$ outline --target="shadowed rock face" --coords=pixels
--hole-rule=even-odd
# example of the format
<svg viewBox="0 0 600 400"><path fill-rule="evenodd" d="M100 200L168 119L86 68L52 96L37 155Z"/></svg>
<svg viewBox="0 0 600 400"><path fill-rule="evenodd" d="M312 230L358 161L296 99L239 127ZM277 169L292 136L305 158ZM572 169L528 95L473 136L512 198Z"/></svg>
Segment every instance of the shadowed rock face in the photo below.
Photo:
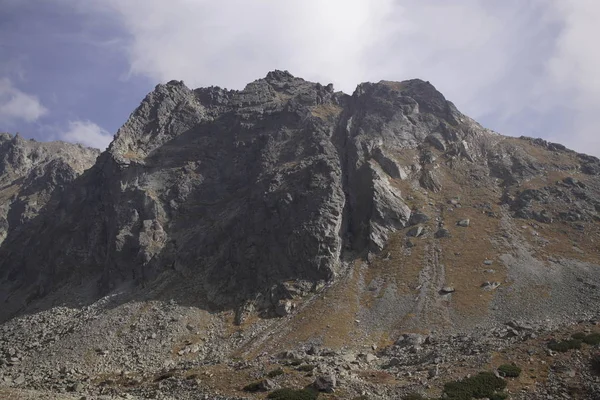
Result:
<svg viewBox="0 0 600 400"><path fill-rule="evenodd" d="M12 232L37 216L40 211L52 197L54 193L58 194L72 181L85 170L92 166L100 152L97 150L62 142L40 143L33 140L25 140L20 135L13 136L4 132L0 137L0 244Z"/></svg>
<svg viewBox="0 0 600 400"><path fill-rule="evenodd" d="M412 211L398 182L436 193L444 189L444 177L437 170L441 156L444 165L465 164L476 166L481 177L500 179L516 212L538 198L510 195L509 185L518 185L525 177L537 175L541 168L517 147L498 143L504 139L463 115L429 83L418 80L361 84L352 96L333 91L333 87L310 82L276 70L240 91L229 91L214 87L191 90L177 80L155 87L117 133L111 145L84 174L95 152L66 144L64 155L26 164L9 144L18 139L1 137L2 180L23 179L23 190L45 199L35 202L23 194L4 215L3 224L5 239L0 250L0 321L58 290L67 288L72 301L88 301L127 283L142 285L176 284L180 293L193 294L202 306L231 307L251 304L265 310L274 310L282 300L306 292L344 272L344 265L353 259L384 248L391 233L406 227ZM581 166L592 175L600 169L596 158L581 158ZM543 151L568 152L563 147Z"/></svg>

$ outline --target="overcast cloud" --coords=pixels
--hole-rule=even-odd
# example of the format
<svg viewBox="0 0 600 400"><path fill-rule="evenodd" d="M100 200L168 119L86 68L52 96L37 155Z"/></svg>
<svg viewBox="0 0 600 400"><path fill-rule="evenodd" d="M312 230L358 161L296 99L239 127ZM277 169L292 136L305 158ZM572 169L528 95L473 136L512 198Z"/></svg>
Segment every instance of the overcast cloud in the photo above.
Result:
<svg viewBox="0 0 600 400"><path fill-rule="evenodd" d="M11 126L21 121L33 122L42 116L47 113L47 109L41 105L36 96L25 93L13 86L12 82L5 77L0 80L0 123Z"/></svg>
<svg viewBox="0 0 600 400"><path fill-rule="evenodd" d="M463 111L494 130L505 134L535 136L561 142L580 151L600 155L600 140L597 133L595 117L600 110L600 53L595 50L595 38L600 37L600 2L593 0L505 0L501 2L482 0L252 0L169 0L51 0L65 14L86 24L72 28L73 34L85 31L86 40L95 44L95 53L109 56L115 61L102 70L107 83L97 93L84 93L74 84L72 96L94 96L95 103L120 104L111 113L92 115L82 108L65 120L92 121L98 129L78 130L95 138L88 143L98 143L115 130L117 117L124 119L123 108L131 112L146 91L160 81L182 79L191 87L215 85L236 89L274 69L285 69L305 79L329 83L349 93L362 81L400 80L418 77L430 81ZM73 126L67 123L64 127L71 133ZM108 76L115 82L115 86L108 85Z"/></svg>
<svg viewBox="0 0 600 400"><path fill-rule="evenodd" d="M81 144L90 147L98 148L103 150L107 148L113 138L112 134L106 131L96 124L90 121L69 121L67 130L61 135L60 139L67 141Z"/></svg>

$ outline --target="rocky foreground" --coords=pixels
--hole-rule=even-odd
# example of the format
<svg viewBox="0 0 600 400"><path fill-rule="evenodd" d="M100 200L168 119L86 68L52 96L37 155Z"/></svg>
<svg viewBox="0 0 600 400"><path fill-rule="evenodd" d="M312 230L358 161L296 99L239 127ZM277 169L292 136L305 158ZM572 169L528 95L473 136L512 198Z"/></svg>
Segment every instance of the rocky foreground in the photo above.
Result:
<svg viewBox="0 0 600 400"><path fill-rule="evenodd" d="M0 397L20 399L145 398L172 399L303 398L355 399L437 398L598 399L600 381L598 373L600 254L600 160L539 139L506 137L484 128L462 113L429 83L418 80L361 84L351 96L277 70L237 92L213 87L192 90L176 80L156 87L133 113L104 153L65 143L37 143L3 133L0 144Z"/></svg>

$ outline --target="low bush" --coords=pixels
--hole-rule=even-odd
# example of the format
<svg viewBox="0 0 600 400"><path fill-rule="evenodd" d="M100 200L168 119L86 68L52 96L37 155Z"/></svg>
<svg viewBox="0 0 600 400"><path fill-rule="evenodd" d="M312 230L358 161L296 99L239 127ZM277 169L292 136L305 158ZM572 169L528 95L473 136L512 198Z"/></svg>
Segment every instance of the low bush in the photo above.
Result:
<svg viewBox="0 0 600 400"><path fill-rule="evenodd" d="M318 399L319 393L310 389L299 389L299 390L287 388L282 388L284 389L279 389L272 392L267 396L268 399L283 400L313 400Z"/></svg>
<svg viewBox="0 0 600 400"><path fill-rule="evenodd" d="M418 393L410 393L408 394L401 399L406 400L425 400L427 399L420 394Z"/></svg>
<svg viewBox="0 0 600 400"><path fill-rule="evenodd" d="M600 333L593 333L588 335L583 338L583 342L589 345L599 345L600 343Z"/></svg>
<svg viewBox="0 0 600 400"><path fill-rule="evenodd" d="M267 377L269 378L273 378L284 374L284 370L282 368L278 368L276 369L271 371L267 373Z"/></svg>
<svg viewBox="0 0 600 400"><path fill-rule="evenodd" d="M600 344L600 333L596 333L586 334L582 332L578 332L572 335L572 339L577 340L590 345L596 345Z"/></svg>
<svg viewBox="0 0 600 400"><path fill-rule="evenodd" d="M298 371L307 372L311 372L315 367L315 365L305 364L301 365L297 368Z"/></svg>
<svg viewBox="0 0 600 400"><path fill-rule="evenodd" d="M508 394L504 393L495 393L489 397L489 400L504 400L508 399Z"/></svg>
<svg viewBox="0 0 600 400"><path fill-rule="evenodd" d="M554 351L561 352L566 352L572 349L580 349L583 341L576 339L571 339L569 340L559 341L553 340L548 343L548 348Z"/></svg>
<svg viewBox="0 0 600 400"><path fill-rule="evenodd" d="M261 383L262 382L258 381L249 384L243 387L243 390L247 392L257 392L261 390Z"/></svg>
<svg viewBox="0 0 600 400"><path fill-rule="evenodd" d="M444 392L447 400L470 400L474 398L478 399L483 398L488 398L497 392L503 390L507 385L505 380L496 376L494 373L488 372L482 372L474 376L459 381L449 382L444 385Z"/></svg>
<svg viewBox="0 0 600 400"><path fill-rule="evenodd" d="M592 369L595 373L600 375L600 353L592 356L590 363L590 365Z"/></svg>
<svg viewBox="0 0 600 400"><path fill-rule="evenodd" d="M500 366L499 365L498 370L499 374L504 377L516 377L520 376L522 370L518 366L511 364L504 364Z"/></svg>
<svg viewBox="0 0 600 400"><path fill-rule="evenodd" d="M159 382L173 377L176 375L174 371L169 371L164 373L163 373L158 376L154 379L154 382Z"/></svg>

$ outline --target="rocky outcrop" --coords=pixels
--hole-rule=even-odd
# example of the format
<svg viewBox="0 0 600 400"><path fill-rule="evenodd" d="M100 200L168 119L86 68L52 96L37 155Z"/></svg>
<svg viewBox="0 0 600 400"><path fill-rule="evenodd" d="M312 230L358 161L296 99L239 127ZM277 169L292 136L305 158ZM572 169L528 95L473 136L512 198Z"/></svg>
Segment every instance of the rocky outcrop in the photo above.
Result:
<svg viewBox="0 0 600 400"><path fill-rule="evenodd" d="M192 293L199 306L259 311L266 315L288 314L289 310L281 305L314 290L345 271L345 263L385 248L391 234L415 223L405 191L419 187L431 193L443 192L447 173L468 168L471 179L499 179L517 216L542 220L592 220L596 212L591 202L549 215L531 205L546 197L510 192L517 184L538 175L545 168L537 159L464 115L428 82L417 80L360 84L352 96L333 91L333 86L309 82L282 71L274 71L236 92L215 87L191 89L178 80L159 85L144 99L93 166L80 176L96 153L73 145L52 158L37 155L43 144L20 146L27 155L3 149L2 179L28 175L18 186L36 192L40 200L25 207L16 197L2 221L6 238L0 249L0 299L5 305L0 313L0 320L37 305L37 300L64 289L74 302L90 301L123 285L147 286L173 284L172 296ZM558 191L570 198L592 199L594 191L565 181ZM592 175L598 160L578 155L581 169ZM569 152L561 147L532 143L554 152ZM436 237L450 237L450 231L436 228ZM2 138L3 148L20 139ZM19 229L11 229L11 221L18 221Z"/></svg>
<svg viewBox="0 0 600 400"><path fill-rule="evenodd" d="M56 198L64 188L85 170L92 166L99 154L97 150L62 142L41 143L33 140L27 140L18 135L14 136L3 132L0 136L0 244L4 241L8 234L36 217L40 211L52 197Z"/></svg>
<svg viewBox="0 0 600 400"><path fill-rule="evenodd" d="M48 399L67 391L77 395L152 398L248 398L256 390L292 392L300 383L325 392L338 392L348 397L400 398L429 386L428 395L441 396L446 383L457 378L456 359L469 373L479 370L499 351L516 362L546 371L548 338L597 330L599 258L600 160L538 139L505 137L485 129L459 111L426 81L364 83L350 96L276 70L238 92L212 88L189 89L180 80L157 86L132 114L105 153L63 143L38 143L0 134L0 375L0 392L8 396L26 389L49 392ZM510 389L528 398L561 397L565 383L551 375L545 380ZM593 347L578 349L575 370L582 372L578 386L594 380L583 371Z"/></svg>

